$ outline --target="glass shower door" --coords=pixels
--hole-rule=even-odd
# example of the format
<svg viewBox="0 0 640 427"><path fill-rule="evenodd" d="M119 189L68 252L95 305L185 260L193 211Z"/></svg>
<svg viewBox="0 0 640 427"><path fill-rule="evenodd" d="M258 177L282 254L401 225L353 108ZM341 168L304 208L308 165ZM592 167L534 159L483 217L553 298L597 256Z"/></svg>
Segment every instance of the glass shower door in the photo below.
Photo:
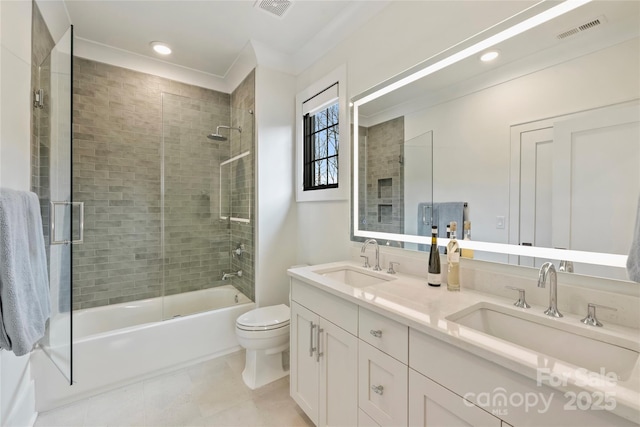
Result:
<svg viewBox="0 0 640 427"><path fill-rule="evenodd" d="M42 348L68 381L72 384L72 273L71 269L72 245L83 243L83 205L72 201L71 183L72 81L72 28L70 28L39 67L40 101L37 105L38 142L40 153L38 193L41 201L45 240L47 247L51 304L51 315L45 337L41 343Z"/></svg>

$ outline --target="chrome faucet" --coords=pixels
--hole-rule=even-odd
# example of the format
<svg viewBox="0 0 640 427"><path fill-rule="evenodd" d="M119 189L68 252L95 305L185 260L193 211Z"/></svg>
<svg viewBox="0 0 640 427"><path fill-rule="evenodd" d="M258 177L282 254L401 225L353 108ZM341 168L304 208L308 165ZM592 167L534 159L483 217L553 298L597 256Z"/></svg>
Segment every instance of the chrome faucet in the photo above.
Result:
<svg viewBox="0 0 640 427"><path fill-rule="evenodd" d="M374 271L380 271L382 270L379 264L379 246L376 240L374 239L369 239L364 242L364 243L361 249L361 253L365 253L366 249L369 244L373 244L375 248L375 252L376 262L375 266L373 268Z"/></svg>
<svg viewBox="0 0 640 427"><path fill-rule="evenodd" d="M549 276L550 288L550 296L549 307L544 313L551 317L560 318L564 316L558 311L557 306L557 275L556 270L554 264L550 262L546 262L541 268L539 274L538 282L537 286L543 288L545 287L545 283L548 275Z"/></svg>

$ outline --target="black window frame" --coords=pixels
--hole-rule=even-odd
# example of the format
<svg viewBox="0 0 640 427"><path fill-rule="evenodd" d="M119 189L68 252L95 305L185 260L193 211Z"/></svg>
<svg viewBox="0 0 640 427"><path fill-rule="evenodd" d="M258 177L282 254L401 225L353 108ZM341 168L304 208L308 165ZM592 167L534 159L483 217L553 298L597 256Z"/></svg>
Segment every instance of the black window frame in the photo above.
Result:
<svg viewBox="0 0 640 427"><path fill-rule="evenodd" d="M312 113L308 113L303 116L303 191L311 191L338 188L340 171L339 164L339 148L340 144L339 121L339 100L335 101L323 108ZM323 161L327 162L327 175L328 171L329 159L335 158L336 172L336 183L316 185L315 179L316 173L316 165ZM315 157L316 149L314 136L322 132L327 132L327 145L324 157ZM329 155L329 142L328 133L331 129L335 129L336 138L335 155ZM327 115L327 125L319 129L315 129L315 116L323 113ZM335 123L329 124L329 109L337 105L338 113Z"/></svg>

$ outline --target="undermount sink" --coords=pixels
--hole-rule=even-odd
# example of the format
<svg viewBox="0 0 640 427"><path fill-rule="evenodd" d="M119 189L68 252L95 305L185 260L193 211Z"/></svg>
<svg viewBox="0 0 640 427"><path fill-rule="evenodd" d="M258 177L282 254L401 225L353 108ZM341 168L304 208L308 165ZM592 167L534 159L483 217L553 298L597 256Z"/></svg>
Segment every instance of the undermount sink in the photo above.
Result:
<svg viewBox="0 0 640 427"><path fill-rule="evenodd" d="M348 266L341 266L339 267L315 271L315 273L331 279L351 286L357 288L361 288L389 281L393 280L396 278L388 277L380 273L364 271Z"/></svg>
<svg viewBox="0 0 640 427"><path fill-rule="evenodd" d="M597 373L603 371L616 374L621 381L628 379L637 362L640 355L636 344L592 331L586 331L582 325L573 326L550 319L541 318L535 314L487 303L480 303L447 317L447 320L508 342Z"/></svg>

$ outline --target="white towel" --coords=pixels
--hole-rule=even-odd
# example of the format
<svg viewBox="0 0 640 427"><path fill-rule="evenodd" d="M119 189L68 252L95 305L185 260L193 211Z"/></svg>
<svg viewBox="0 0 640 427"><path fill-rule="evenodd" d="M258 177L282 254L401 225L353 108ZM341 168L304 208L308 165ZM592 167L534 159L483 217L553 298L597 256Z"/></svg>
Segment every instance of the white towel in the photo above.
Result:
<svg viewBox="0 0 640 427"><path fill-rule="evenodd" d="M631 281L640 282L640 198L639 198L637 215L633 239L630 250L627 263L627 272Z"/></svg>
<svg viewBox="0 0 640 427"><path fill-rule="evenodd" d="M50 315L50 301L45 249L38 197L33 193L1 189L0 194L0 348L13 351L18 357L30 352L38 341L44 336L46 323Z"/></svg>

